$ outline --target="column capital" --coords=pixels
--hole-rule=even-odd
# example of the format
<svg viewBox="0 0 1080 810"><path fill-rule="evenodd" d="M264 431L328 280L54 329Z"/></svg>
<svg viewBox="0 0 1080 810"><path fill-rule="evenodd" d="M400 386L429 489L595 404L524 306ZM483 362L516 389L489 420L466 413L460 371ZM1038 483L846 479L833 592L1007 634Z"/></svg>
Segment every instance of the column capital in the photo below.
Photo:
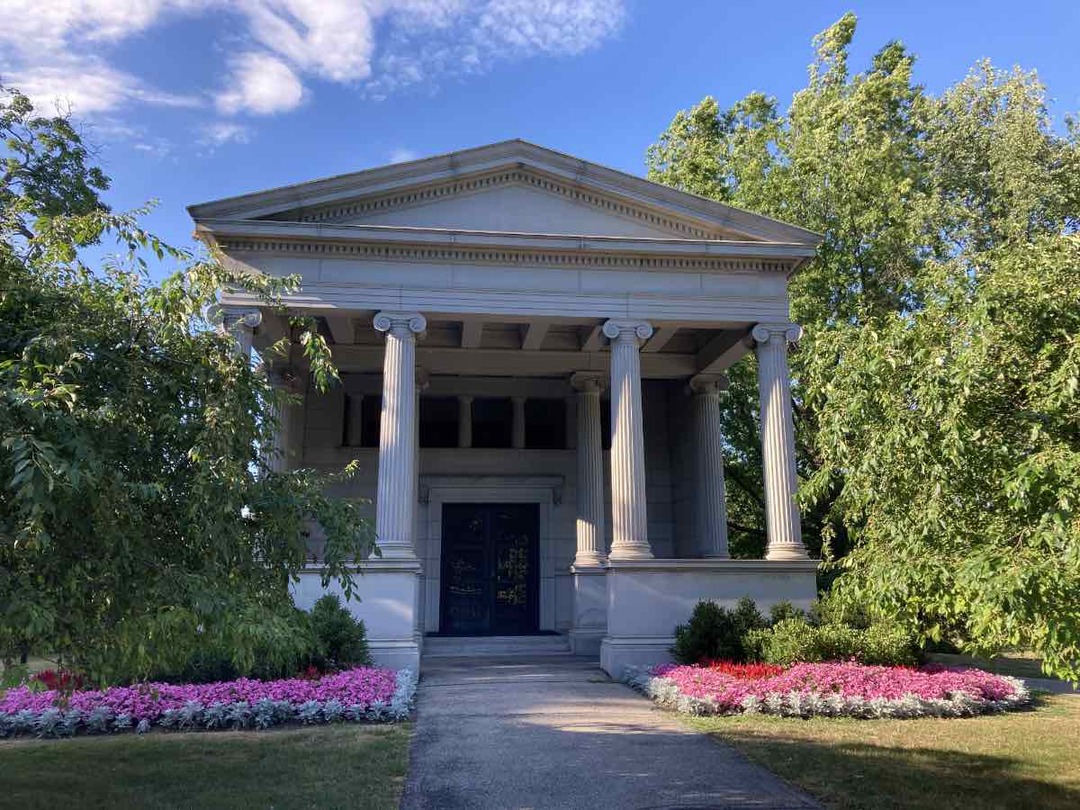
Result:
<svg viewBox="0 0 1080 810"><path fill-rule="evenodd" d="M598 395L604 391L608 385L608 375L604 372L579 371L581 372L575 372L570 376L569 383L574 390L583 393L594 393Z"/></svg>
<svg viewBox="0 0 1080 810"><path fill-rule="evenodd" d="M467 394L462 394L457 396L457 400L462 403L467 404L471 404L474 400L474 396Z"/></svg>
<svg viewBox="0 0 1080 810"><path fill-rule="evenodd" d="M751 336L754 342L759 345L766 345L772 340L778 342L782 340L788 343L797 343L803 335L803 328L799 325L794 323L766 324L758 323L751 331Z"/></svg>
<svg viewBox="0 0 1080 810"><path fill-rule="evenodd" d="M239 328L254 329L261 325L263 318L262 312L257 309L244 310L215 307L218 315L224 328L228 330ZM211 311L210 316L214 317L215 313Z"/></svg>
<svg viewBox="0 0 1080 810"><path fill-rule="evenodd" d="M699 374L689 379L688 386L689 390L695 395L711 395L718 396L720 392L728 389L730 382L727 374Z"/></svg>
<svg viewBox="0 0 1080 810"><path fill-rule="evenodd" d="M654 330L652 324L646 321L615 319L610 319L603 324L602 333L611 341L617 343L632 343L636 346L642 341L649 339L652 335Z"/></svg>
<svg viewBox="0 0 1080 810"><path fill-rule="evenodd" d="M382 311L373 316L373 325L376 330L382 332L393 332L400 335L407 331L414 334L420 334L425 332L427 323L425 317L417 312L404 312Z"/></svg>

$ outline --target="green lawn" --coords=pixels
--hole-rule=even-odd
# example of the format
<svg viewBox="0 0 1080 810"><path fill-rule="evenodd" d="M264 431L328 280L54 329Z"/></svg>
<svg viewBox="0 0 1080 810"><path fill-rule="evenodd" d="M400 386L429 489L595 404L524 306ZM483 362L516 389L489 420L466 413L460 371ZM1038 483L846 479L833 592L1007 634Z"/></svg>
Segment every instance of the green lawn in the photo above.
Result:
<svg viewBox="0 0 1080 810"><path fill-rule="evenodd" d="M164 733L51 740L14 740L0 742L0 806L23 809L64 807L99 808L396 808L407 771L410 725L393 726L343 725L256 732Z"/></svg>
<svg viewBox="0 0 1080 810"><path fill-rule="evenodd" d="M688 721L814 795L830 808L966 808L1080 808L1080 697L1060 696L1040 699L1035 710L967 719L878 720L828 719L803 720L758 716L695 718Z"/></svg>

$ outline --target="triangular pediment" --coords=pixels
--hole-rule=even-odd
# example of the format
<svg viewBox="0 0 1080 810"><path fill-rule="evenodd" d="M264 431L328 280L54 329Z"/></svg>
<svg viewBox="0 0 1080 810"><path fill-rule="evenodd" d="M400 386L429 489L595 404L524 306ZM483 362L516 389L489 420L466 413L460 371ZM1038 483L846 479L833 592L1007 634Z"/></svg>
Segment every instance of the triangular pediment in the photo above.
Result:
<svg viewBox="0 0 1080 810"><path fill-rule="evenodd" d="M820 240L815 233L521 141L508 141L482 147L192 206L189 210L196 222L230 221L453 231L645 239L763 242L813 246Z"/></svg>
<svg viewBox="0 0 1080 810"><path fill-rule="evenodd" d="M641 238L739 239L747 236L686 217L679 217L577 184L568 183L544 173L513 167L504 170L411 187L386 194L363 195L317 208L295 209L270 215L269 220L351 225L427 228L489 232L582 235Z"/></svg>

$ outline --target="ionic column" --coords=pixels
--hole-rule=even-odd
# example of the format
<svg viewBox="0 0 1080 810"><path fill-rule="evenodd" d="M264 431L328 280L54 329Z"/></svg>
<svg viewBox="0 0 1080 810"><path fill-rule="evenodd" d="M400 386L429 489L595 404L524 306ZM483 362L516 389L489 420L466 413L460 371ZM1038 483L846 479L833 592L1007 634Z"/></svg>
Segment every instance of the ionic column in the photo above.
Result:
<svg viewBox="0 0 1080 810"><path fill-rule="evenodd" d="M458 448L470 448L472 445L472 409L473 397L471 396L463 395L458 397L459 409L458 436Z"/></svg>
<svg viewBox="0 0 1080 810"><path fill-rule="evenodd" d="M693 396L693 428L691 436L695 446L695 472L694 491L696 534L700 552L706 557L725 558L729 556L728 549L726 501L722 444L722 431L719 406L720 392L728 385L724 375L698 375L690 380L689 386Z"/></svg>
<svg viewBox="0 0 1080 810"><path fill-rule="evenodd" d="M284 380L280 372L271 370L267 374L274 391L270 406L270 416L274 424L274 431L272 441L262 450L263 462L268 469L274 472L283 472L286 468L287 429L286 412L282 399L286 389Z"/></svg>
<svg viewBox="0 0 1080 810"><path fill-rule="evenodd" d="M647 537L646 489L639 345L654 333L651 324L642 321L610 320L603 325L603 333L611 342L611 403L612 425L611 473L613 536L609 559L647 559L653 556Z"/></svg>
<svg viewBox="0 0 1080 810"><path fill-rule="evenodd" d="M800 516L796 500L797 480L793 416L786 345L801 338L802 328L793 324L771 325L759 324L751 330L757 356L767 532L767 559L776 560L806 559L807 555L801 539Z"/></svg>
<svg viewBox="0 0 1080 810"><path fill-rule="evenodd" d="M518 449L524 448L526 443L525 420L525 407L526 397L512 397L513 408L512 417L512 447Z"/></svg>
<svg viewBox="0 0 1080 810"><path fill-rule="evenodd" d="M420 454L420 426L421 398L423 393L430 386L430 378L428 373L424 368L416 367L415 371L416 393L416 405L414 425L414 444L416 456L416 473L412 479L412 489L411 502L413 506L413 515L414 525L412 537L416 537L418 511L417 506L419 502Z"/></svg>
<svg viewBox="0 0 1080 810"><path fill-rule="evenodd" d="M417 438L417 390L415 360L415 336L426 328L426 320L418 313L379 312L374 319L374 329L386 333L386 346L383 371L383 392L381 418L376 511L376 535L383 557L415 558L414 536L418 463Z"/></svg>
<svg viewBox="0 0 1080 810"><path fill-rule="evenodd" d="M601 427L600 396L605 385L604 374L579 372L571 376L571 385L577 392L577 520L576 525L577 549L574 565L578 567L594 567L602 565L604 556L604 526L605 522L604 475Z"/></svg>
<svg viewBox="0 0 1080 810"><path fill-rule="evenodd" d="M262 323L262 313L258 310L252 310L245 312L227 312L223 319L223 326L232 336L236 342L238 352L245 356L250 363L252 351L254 330Z"/></svg>

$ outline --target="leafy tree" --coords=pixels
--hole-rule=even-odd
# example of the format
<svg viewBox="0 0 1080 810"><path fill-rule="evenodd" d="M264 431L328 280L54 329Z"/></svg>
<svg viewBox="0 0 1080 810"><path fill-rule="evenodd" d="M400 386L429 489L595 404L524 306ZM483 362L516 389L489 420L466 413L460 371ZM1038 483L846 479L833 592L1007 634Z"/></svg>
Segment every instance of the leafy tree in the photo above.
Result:
<svg viewBox="0 0 1080 810"><path fill-rule="evenodd" d="M296 281L232 275L219 263L167 246L138 227L137 214L111 214L97 195L109 185L68 120L35 116L26 97L10 89L0 107L0 123L5 145L0 226L0 543L0 656L9 659L27 649L48 649L99 681L118 680L176 667L201 643L229 649L241 670L252 668L254 655L277 635L287 645L292 626L288 584L305 560L308 526L317 521L326 534L324 580L336 579L352 594L352 561L372 551L372 534L354 502L325 496L326 479L307 470L274 473L263 458L276 426L273 406L283 401L261 368L253 368L209 316L224 287L250 291L272 306ZM317 386L332 385L336 377L326 345L308 321L296 321L293 333L305 350ZM80 249L113 238L125 253L93 269L80 260ZM159 285L150 283L143 256L150 253L181 268ZM285 341L275 351L286 356Z"/></svg>
<svg viewBox="0 0 1080 810"><path fill-rule="evenodd" d="M1063 135L1054 131L1045 106L1045 91L1032 73L999 71L985 61L941 97L932 96L912 81L913 58L896 42L883 47L865 72L850 75L847 58L856 20L850 13L816 39L817 54L808 81L784 114L763 94L752 94L724 112L712 98L678 115L647 155L652 178L818 230L825 236L818 257L791 282L792 316L807 327L805 339L791 357L807 544L830 557L844 557L836 596L851 603L863 600L929 639L948 636L978 653L1021 644L1042 653L1048 671L1080 679L1080 528L1076 514L1080 425L1077 357L1080 275L1076 231L1080 220L1080 132L1070 120ZM745 362L734 369L725 418L733 547L742 553L759 551L763 529L753 367Z"/></svg>
<svg viewBox="0 0 1080 810"><path fill-rule="evenodd" d="M868 70L852 76L848 66L848 48L855 32L855 16L849 14L815 39L816 59L810 68L808 86L796 93L786 114L780 114L776 100L755 92L723 112L711 97L677 116L647 155L650 179L817 230L825 237L816 259L796 275L791 283L792 316L807 327L805 338L791 359L795 388L800 473L806 478L822 465L813 443L815 415L804 407L802 388L814 385L803 360L816 352L817 326L846 322L865 323L909 304L921 254L918 232L908 212L927 194L925 172L919 159L921 130L916 120L925 100L923 90L912 82L913 58L896 42L879 51ZM736 556L761 556L765 545L760 446L758 437L756 372L751 358L734 367L723 415L727 452L731 546ZM822 498L803 518L807 544L814 553L820 549L822 533L831 520L828 498ZM844 526L833 526L834 543L843 544Z"/></svg>

